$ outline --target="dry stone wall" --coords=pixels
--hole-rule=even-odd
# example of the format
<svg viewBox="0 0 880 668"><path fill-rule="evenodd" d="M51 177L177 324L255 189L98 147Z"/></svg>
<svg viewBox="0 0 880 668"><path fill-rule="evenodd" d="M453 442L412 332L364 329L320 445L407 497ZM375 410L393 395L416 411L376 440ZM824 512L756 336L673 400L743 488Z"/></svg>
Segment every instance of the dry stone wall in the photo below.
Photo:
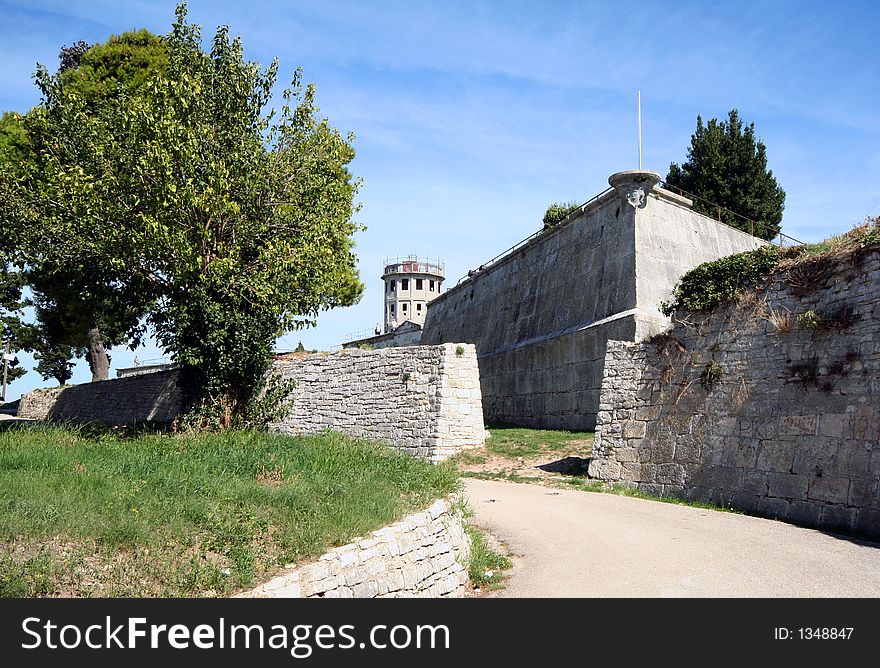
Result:
<svg viewBox="0 0 880 668"><path fill-rule="evenodd" d="M482 446L485 440L479 374L474 346L465 344L390 348L370 351L346 349L337 352L295 356L275 363L274 370L298 383L292 393L290 409L285 418L270 427L282 433L317 433L326 429L338 430L349 435L387 441L412 454L434 461L441 461L463 449Z"/></svg>
<svg viewBox="0 0 880 668"><path fill-rule="evenodd" d="M171 370L59 388L38 390L22 396L17 417L42 420L67 421L76 423L99 422L109 424L123 424L148 421L160 423L170 423L180 412L181 401L177 371Z"/></svg>
<svg viewBox="0 0 880 668"><path fill-rule="evenodd" d="M448 344L367 351L354 349L276 359L272 369L283 377L296 380L287 415L270 428L278 432L292 434L317 433L330 429L354 436L385 441L409 453L438 462L464 449L482 446L485 440L479 376L474 346L466 344ZM142 421L171 422L181 409L177 372L171 370L30 393L22 397L18 415L25 418L125 424Z"/></svg>
<svg viewBox="0 0 880 668"><path fill-rule="evenodd" d="M818 261L777 276L743 302L718 308L709 315L677 313L678 322L669 334L641 344L609 342L606 358L591 476L634 485L653 493L714 502L803 525L880 537L880 254L875 252L834 262Z"/></svg>
<svg viewBox="0 0 880 668"><path fill-rule="evenodd" d="M249 598L370 598L459 597L465 593L468 580L467 565L470 553L470 541L464 529L462 514L453 497L438 500L425 510L325 554L313 563L294 567L256 588L238 596Z"/></svg>

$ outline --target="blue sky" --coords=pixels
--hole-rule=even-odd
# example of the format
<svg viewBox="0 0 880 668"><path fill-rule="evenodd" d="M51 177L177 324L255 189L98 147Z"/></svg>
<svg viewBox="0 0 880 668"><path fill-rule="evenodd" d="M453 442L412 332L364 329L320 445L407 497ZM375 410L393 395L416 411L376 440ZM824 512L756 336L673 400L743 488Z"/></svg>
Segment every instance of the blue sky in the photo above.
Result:
<svg viewBox="0 0 880 668"><path fill-rule="evenodd" d="M880 211L880 62L875 45L880 3L872 2L488 2L345 2L337 1L237 2L192 0L188 19L203 26L206 38L222 23L242 37L248 58L267 64L274 56L280 60L280 82L288 81L297 65L317 87L320 110L338 129L356 134L353 172L363 179L357 220L369 228L357 236L361 274L368 287L360 304L321 315L316 328L288 334L278 346L328 349L353 331L372 328L381 318L381 268L384 257L416 253L444 259L449 287L470 270L535 231L549 202L588 199L605 188L609 174L637 166L635 92L642 93L644 166L665 174L671 161L683 161L697 115L723 118L735 106L767 145L770 166L787 194L784 231L808 242L848 229ZM26 111L40 100L31 79L37 61L55 68L59 47L83 39L92 44L129 29L144 27L166 34L173 20L174 1L0 2L0 110ZM45 383L34 371L10 388L8 399ZM119 348L112 353L113 367L130 365L133 353ZM80 363L73 381L89 380L84 363ZM141 360L162 355L160 350L138 351Z"/></svg>

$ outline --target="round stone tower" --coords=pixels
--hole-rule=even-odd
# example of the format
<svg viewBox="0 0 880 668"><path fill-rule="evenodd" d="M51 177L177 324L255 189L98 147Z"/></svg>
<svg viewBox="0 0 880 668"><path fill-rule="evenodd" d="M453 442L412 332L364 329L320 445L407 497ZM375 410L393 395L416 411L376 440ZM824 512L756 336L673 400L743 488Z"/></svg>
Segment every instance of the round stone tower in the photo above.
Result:
<svg viewBox="0 0 880 668"><path fill-rule="evenodd" d="M428 304L440 294L442 283L445 277L443 263L437 260L410 255L404 258L386 259L382 278L385 284L384 315L384 333L390 332L405 321L411 321L423 326Z"/></svg>

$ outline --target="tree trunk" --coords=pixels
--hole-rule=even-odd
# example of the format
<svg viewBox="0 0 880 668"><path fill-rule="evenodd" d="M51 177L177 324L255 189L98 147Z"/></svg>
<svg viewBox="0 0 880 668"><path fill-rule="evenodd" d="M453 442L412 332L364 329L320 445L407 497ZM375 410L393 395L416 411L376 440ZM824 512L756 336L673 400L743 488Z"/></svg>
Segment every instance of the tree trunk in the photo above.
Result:
<svg viewBox="0 0 880 668"><path fill-rule="evenodd" d="M88 350L86 356L92 375L92 382L108 380L109 374L109 367L110 361L106 351L101 333L99 329L96 327L89 330L88 335Z"/></svg>

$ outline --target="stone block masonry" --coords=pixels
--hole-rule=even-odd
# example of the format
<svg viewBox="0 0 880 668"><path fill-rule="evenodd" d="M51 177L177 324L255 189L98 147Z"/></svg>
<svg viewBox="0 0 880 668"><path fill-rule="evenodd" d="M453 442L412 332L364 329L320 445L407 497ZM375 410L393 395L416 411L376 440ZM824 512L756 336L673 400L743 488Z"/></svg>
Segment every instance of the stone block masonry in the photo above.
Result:
<svg viewBox="0 0 880 668"><path fill-rule="evenodd" d="M719 307L710 314L678 313L673 331L645 343L608 342L590 476L637 486L652 493L713 502L802 525L849 532L880 539L880 252L836 260L821 260L776 276L744 301ZM710 365L716 370L714 382L705 373Z"/></svg>
<svg viewBox="0 0 880 668"><path fill-rule="evenodd" d="M482 446L485 440L478 367L473 344L447 344L366 351L355 349L278 358L272 370L296 381L287 415L270 429L281 433L292 434L319 433L329 428L352 436L384 441L415 456L438 462L464 449ZM62 388L36 391L22 397L18 415L26 418L124 424L142 421L171 422L181 409L176 371L166 371Z"/></svg>
<svg viewBox="0 0 880 668"><path fill-rule="evenodd" d="M463 449L482 446L485 440L479 376L474 346L465 343L372 350L346 349L337 352L295 356L275 362L274 370L298 383L291 396L291 407L284 419L271 426L272 430L287 434L314 433L331 429L353 436L386 441L411 454L437 462L445 459Z"/></svg>
<svg viewBox="0 0 880 668"><path fill-rule="evenodd" d="M467 589L470 542L464 528L462 515L453 497L436 501L424 511L410 515L402 520L328 552L312 563L293 567L256 588L238 595L243 598L393 598L418 597L460 597Z"/></svg>
<svg viewBox="0 0 880 668"><path fill-rule="evenodd" d="M38 390L22 396L17 417L42 420L65 421L76 423L98 422L115 425L149 421L160 423L170 423L180 413L181 399L178 384L178 372L170 370L92 383Z"/></svg>

